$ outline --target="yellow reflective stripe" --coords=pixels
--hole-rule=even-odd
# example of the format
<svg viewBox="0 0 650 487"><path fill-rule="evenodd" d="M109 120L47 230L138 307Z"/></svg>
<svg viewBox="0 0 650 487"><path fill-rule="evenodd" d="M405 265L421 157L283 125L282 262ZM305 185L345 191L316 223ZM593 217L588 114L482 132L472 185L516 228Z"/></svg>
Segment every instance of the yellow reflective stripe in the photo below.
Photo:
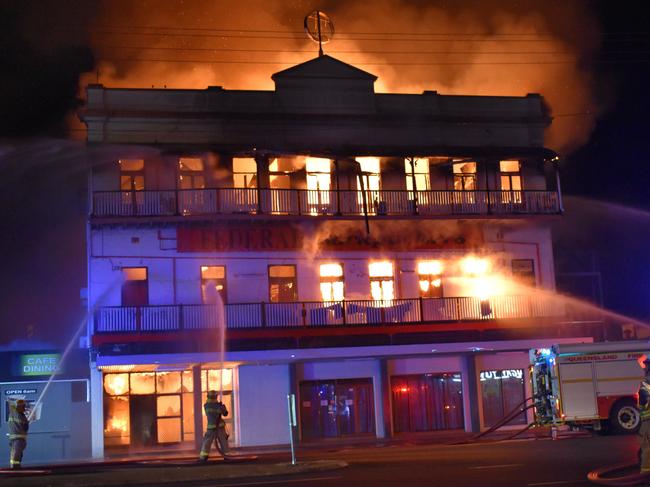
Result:
<svg viewBox="0 0 650 487"><path fill-rule="evenodd" d="M19 434L10 434L9 437L9 439L26 439L27 437L27 435Z"/></svg>
<svg viewBox="0 0 650 487"><path fill-rule="evenodd" d="M13 465L19 465L22 463L19 461L10 460L10 464Z"/></svg>

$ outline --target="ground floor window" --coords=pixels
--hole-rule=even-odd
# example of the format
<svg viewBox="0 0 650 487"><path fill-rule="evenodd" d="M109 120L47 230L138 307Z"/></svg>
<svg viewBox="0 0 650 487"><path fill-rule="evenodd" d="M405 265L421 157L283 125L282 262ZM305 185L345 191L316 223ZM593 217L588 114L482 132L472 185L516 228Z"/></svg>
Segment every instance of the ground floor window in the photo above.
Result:
<svg viewBox="0 0 650 487"><path fill-rule="evenodd" d="M306 381L300 383L300 414L302 438L306 440L320 438L328 438L346 436L358 436L374 434L375 428L373 385L370 378L357 379Z"/></svg>
<svg viewBox="0 0 650 487"><path fill-rule="evenodd" d="M391 377L394 433L457 429L464 428L463 418L462 382L460 373L444 373L440 374L422 374Z"/></svg>
<svg viewBox="0 0 650 487"><path fill-rule="evenodd" d="M504 370L486 370L480 372L480 380L483 410L483 427L490 427L494 425L501 419L515 409L525 399L524 371L521 369L506 369ZM513 419L509 425L527 424L527 419L524 411Z"/></svg>
<svg viewBox="0 0 650 487"><path fill-rule="evenodd" d="M192 370L179 370L177 371L147 371L116 373L108 373L104 375L104 438L106 447L118 446L122 445L140 448L194 441L194 388ZM208 389L222 392L223 400L230 413L226 421L232 433L233 412L232 407L232 369L207 369L201 371L201 396L204 403ZM204 430L208 421L203 413Z"/></svg>

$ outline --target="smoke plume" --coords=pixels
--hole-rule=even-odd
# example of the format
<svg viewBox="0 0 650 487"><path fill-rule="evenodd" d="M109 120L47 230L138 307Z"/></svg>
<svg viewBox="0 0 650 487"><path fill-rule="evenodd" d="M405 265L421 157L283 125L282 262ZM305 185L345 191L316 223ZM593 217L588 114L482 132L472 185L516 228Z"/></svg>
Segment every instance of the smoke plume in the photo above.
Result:
<svg viewBox="0 0 650 487"><path fill-rule="evenodd" d="M271 74L314 57L318 47L301 32L304 15L317 8L326 12L335 23L336 33L333 41L325 46L324 52L379 76L375 91L415 93L433 89L443 94L500 95L524 95L535 92L544 96L555 118L547 134L547 146L564 153L570 152L587 141L600 109L596 100L601 87L597 86L591 64L599 46L599 26L587 2L475 0L456 2L435 2L420 0L379 0L369 3L358 0L317 2L312 0L292 2L257 0L211 2L180 0L152 3L145 1L112 0L106 2L96 24L91 28L92 46L99 62L97 71L83 81L99 81L109 87L161 87L204 88L210 85L220 85L230 89L273 89Z"/></svg>

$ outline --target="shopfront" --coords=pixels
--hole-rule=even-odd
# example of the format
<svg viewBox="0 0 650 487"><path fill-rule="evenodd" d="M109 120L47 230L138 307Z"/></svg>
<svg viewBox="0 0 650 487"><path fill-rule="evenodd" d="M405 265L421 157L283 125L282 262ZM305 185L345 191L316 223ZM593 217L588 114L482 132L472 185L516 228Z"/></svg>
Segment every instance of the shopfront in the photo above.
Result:
<svg viewBox="0 0 650 487"><path fill-rule="evenodd" d="M522 369L497 369L495 370L484 370L480 372L479 377L483 416L483 426L487 428L494 425L505 416L522 404L525 398L525 371ZM527 424L526 412L522 412L513 418L508 425L523 425Z"/></svg>
<svg viewBox="0 0 650 487"><path fill-rule="evenodd" d="M127 447L131 450L145 450L164 446L193 448L195 439L194 404L195 387L192 369L171 370L173 368L159 367L155 370L146 366L110 366L103 369L104 427L104 444L107 449L118 449ZM224 418L230 433L230 442L236 441L235 437L233 401L233 369L201 369L201 405L205 402L207 390L222 391L222 400L230 412L229 416ZM203 413L203 429L207 421Z"/></svg>
<svg viewBox="0 0 650 487"><path fill-rule="evenodd" d="M405 433L457 429L464 428L462 382L460 373L427 373L391 377L393 424L394 433Z"/></svg>
<svg viewBox="0 0 650 487"><path fill-rule="evenodd" d="M302 439L306 441L323 438L349 437L375 435L375 420L372 378L361 378L359 379L347 379L304 381L300 382L300 412Z"/></svg>

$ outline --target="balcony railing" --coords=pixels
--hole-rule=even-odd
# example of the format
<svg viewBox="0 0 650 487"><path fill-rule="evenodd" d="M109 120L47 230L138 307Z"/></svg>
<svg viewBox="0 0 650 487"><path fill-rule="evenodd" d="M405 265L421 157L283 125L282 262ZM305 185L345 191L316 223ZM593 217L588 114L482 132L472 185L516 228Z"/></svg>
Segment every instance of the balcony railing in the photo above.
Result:
<svg viewBox="0 0 650 487"><path fill-rule="evenodd" d="M247 329L346 326L354 327L380 325L479 320L558 317L564 315L564 306L549 297L523 295L519 296L496 296L483 301L473 297L423 298L379 301L359 300L331 302L247 303L239 304L229 304L225 306L225 318L227 329ZM171 331L212 329L218 328L216 307L212 305L165 305L159 306L125 307L101 307L95 312L94 321L95 333Z"/></svg>
<svg viewBox="0 0 650 487"><path fill-rule="evenodd" d="M97 217L140 216L155 216L231 214L254 214L310 216L362 216L366 214L384 216L422 216L463 215L556 214L560 212L559 194L554 191L463 191L441 190L414 191L398 190L340 191L240 188L214 188L210 189L178 190L108 191L94 192L92 214Z"/></svg>

